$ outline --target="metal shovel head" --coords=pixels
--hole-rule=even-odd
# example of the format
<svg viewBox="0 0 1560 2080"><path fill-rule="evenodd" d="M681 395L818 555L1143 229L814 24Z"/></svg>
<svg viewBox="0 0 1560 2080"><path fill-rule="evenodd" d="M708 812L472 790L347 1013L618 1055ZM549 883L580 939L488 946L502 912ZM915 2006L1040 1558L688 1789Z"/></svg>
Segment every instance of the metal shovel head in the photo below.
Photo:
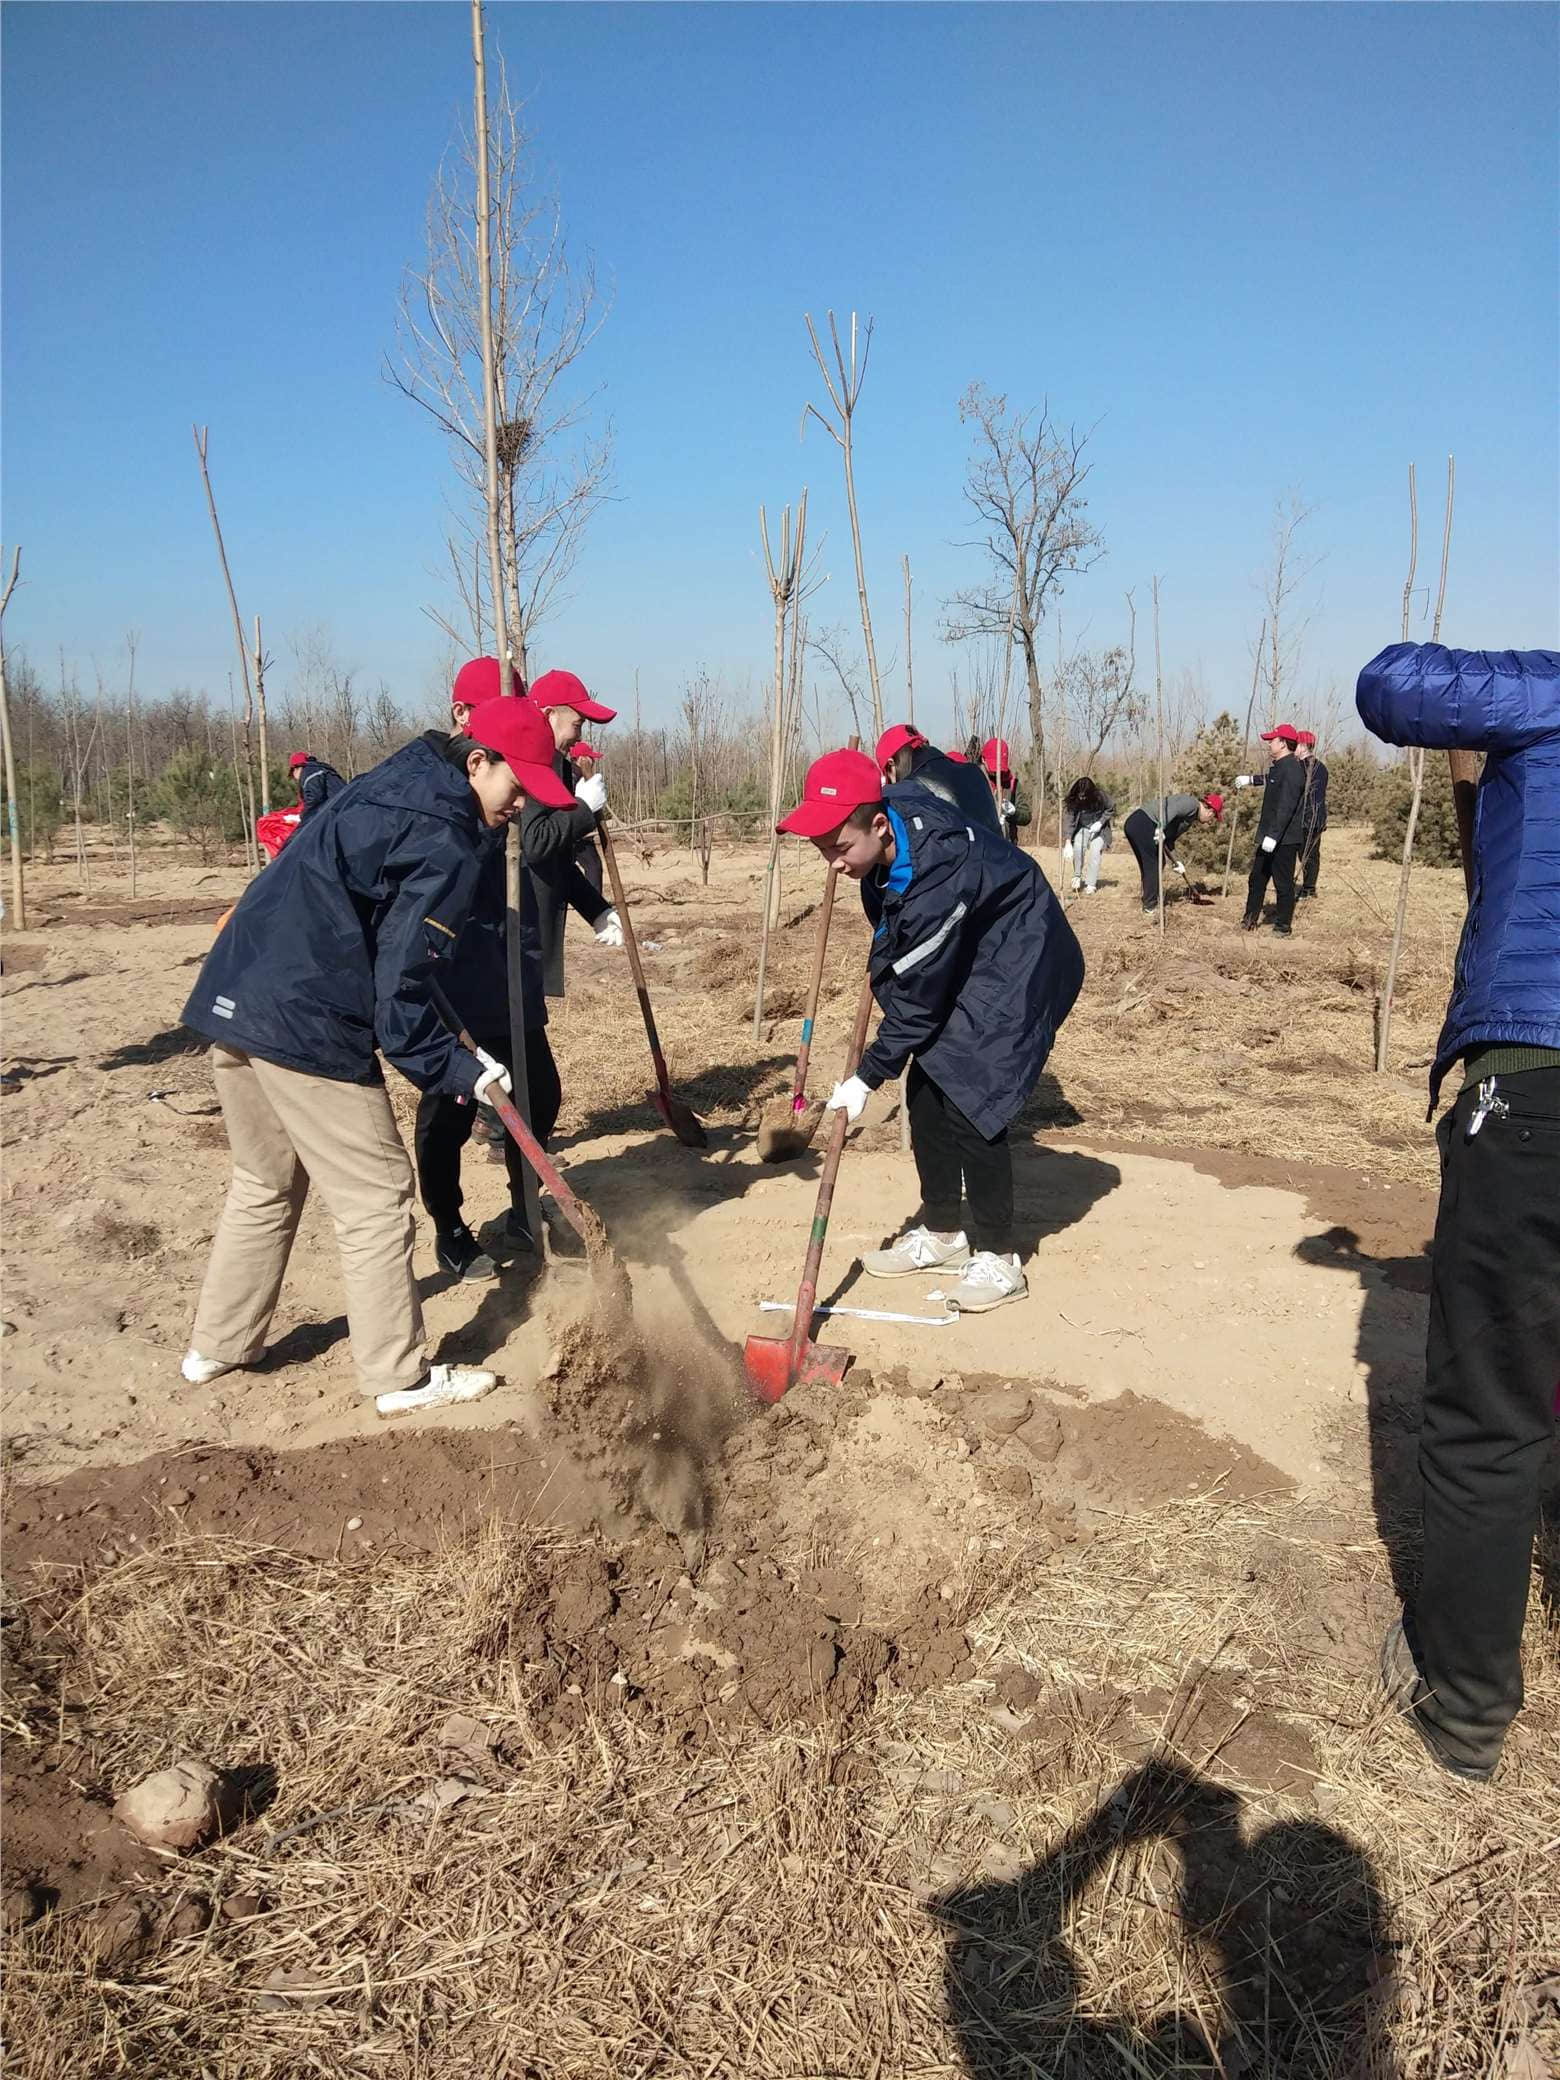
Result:
<svg viewBox="0 0 1560 2080"><path fill-rule="evenodd" d="M792 1337L778 1338L749 1335L744 1348L744 1366L749 1388L757 1400L770 1405L777 1403L794 1384L840 1385L853 1355L842 1347L805 1343L797 1369L792 1373Z"/></svg>
<svg viewBox="0 0 1560 2080"><path fill-rule="evenodd" d="M686 1103L672 1095L663 1093L658 1089L647 1094L664 1122L684 1146L702 1150L708 1147L707 1134L702 1124Z"/></svg>
<svg viewBox="0 0 1560 2080"><path fill-rule="evenodd" d="M791 1160L806 1153L812 1144L823 1115L823 1106L815 1100L804 1100L799 1110L791 1097L772 1101L761 1118L757 1143L760 1160L769 1163Z"/></svg>

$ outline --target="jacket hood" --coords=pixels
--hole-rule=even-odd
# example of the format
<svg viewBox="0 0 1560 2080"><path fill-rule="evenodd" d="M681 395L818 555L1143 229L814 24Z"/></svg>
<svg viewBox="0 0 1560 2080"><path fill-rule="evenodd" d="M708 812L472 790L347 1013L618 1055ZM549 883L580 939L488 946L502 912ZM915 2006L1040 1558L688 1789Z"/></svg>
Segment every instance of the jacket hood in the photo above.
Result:
<svg viewBox="0 0 1560 2080"><path fill-rule="evenodd" d="M428 731L350 785L358 801L440 816L463 827L483 829L475 795L464 773L452 764L445 752L446 732Z"/></svg>

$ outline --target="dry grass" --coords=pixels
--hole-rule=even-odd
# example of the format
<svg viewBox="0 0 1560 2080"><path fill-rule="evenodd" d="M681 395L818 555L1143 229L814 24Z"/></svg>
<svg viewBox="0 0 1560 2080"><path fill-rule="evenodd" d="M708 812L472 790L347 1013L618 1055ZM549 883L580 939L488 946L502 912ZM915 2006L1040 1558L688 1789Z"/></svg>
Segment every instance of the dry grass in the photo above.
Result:
<svg viewBox="0 0 1560 2080"><path fill-rule="evenodd" d="M187 1541L112 1568L42 1631L12 1710L49 1761L112 1787L182 1751L277 1771L271 1810L154 1886L155 1905L260 1892L262 1915L163 1938L143 1960L115 1968L92 1962L90 1910L61 1910L13 1941L7 1976L11 2073L33 2080L126 2073L178 2080L327 2076L869 2075L1272 2075L1274 2080L1482 2076L1524 2025L1553 2055L1560 2027L1541 1987L1560 1953L1555 1739L1560 1680L1534 1629L1529 1708L1498 1785L1473 1792L1427 1770L1416 1741L1383 1713L1361 1655L1351 1673L1303 1614L1385 1581L1380 1549L1333 1523L1297 1533L1292 1510L1205 1498L1103 1526L1092 1544L1043 1559L1019 1542L977 1555L960 1586L978 1677L916 1698L894 1693L852 1721L676 1744L597 1672L573 1702L535 1657L527 1605L559 1541L490 1525L462 1550L351 1567L220 1541ZM455 1709L496 1729L494 1760L461 1766L439 1754L433 1731ZM413 1801L458 1767L475 1782L436 1818ZM1263 1757L1301 1758L1291 1794L1263 1790Z"/></svg>

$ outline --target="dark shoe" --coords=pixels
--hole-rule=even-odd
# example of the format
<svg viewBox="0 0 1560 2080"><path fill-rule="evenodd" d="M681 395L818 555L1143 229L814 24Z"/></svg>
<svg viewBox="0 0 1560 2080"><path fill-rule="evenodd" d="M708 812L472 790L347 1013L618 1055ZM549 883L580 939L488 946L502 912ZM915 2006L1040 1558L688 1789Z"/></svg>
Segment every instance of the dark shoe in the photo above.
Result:
<svg viewBox="0 0 1560 2080"><path fill-rule="evenodd" d="M1288 925L1275 924L1272 929L1276 935L1283 936L1292 936L1292 927Z"/></svg>
<svg viewBox="0 0 1560 2080"><path fill-rule="evenodd" d="M1253 916L1248 914L1241 919L1241 929L1249 931L1257 929L1261 922L1260 916Z"/></svg>
<svg viewBox="0 0 1560 2080"><path fill-rule="evenodd" d="M1382 1686L1393 1709L1412 1724L1431 1756L1446 1771L1464 1782L1485 1782L1491 1780L1499 1763L1502 1742L1498 1739L1486 1757L1474 1762L1455 1758L1446 1750L1438 1731L1426 1720L1421 1708L1427 1690L1400 1618L1390 1626L1381 1646L1379 1663Z"/></svg>
<svg viewBox="0 0 1560 2080"><path fill-rule="evenodd" d="M436 1260L440 1268L450 1273L459 1281L493 1279L497 1274L497 1268L492 1258L482 1248L477 1239L466 1226L462 1225L452 1230L437 1234L435 1248Z"/></svg>

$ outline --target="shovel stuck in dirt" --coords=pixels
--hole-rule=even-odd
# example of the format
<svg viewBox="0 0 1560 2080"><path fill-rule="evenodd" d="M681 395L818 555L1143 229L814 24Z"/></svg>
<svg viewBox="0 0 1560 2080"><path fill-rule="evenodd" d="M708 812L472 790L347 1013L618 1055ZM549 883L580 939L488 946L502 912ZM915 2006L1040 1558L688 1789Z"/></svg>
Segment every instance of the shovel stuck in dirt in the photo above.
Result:
<svg viewBox="0 0 1560 2080"><path fill-rule="evenodd" d="M627 955L649 1043L657 1087L650 1097L662 1119L683 1145L701 1150L709 1146L706 1131L691 1107L672 1093L649 997L637 941L630 916L613 842L603 816L597 818L597 833L610 880L614 904L622 928Z"/></svg>
<svg viewBox="0 0 1560 2080"><path fill-rule="evenodd" d="M811 1042L821 991L821 984L838 872L837 865L828 868L821 909L810 988L790 1097L771 1102L760 1121L757 1150L762 1161L770 1163L793 1159L810 1148L822 1116L822 1106L816 1101L809 1102L805 1096Z"/></svg>
<svg viewBox="0 0 1560 2080"><path fill-rule="evenodd" d="M848 1125L844 1110L836 1113L825 1156L791 1334L784 1338L748 1336L743 1361L749 1385L756 1398L768 1404L777 1403L796 1382L838 1385L843 1378L852 1354L842 1347L813 1344L809 1333L814 1312L819 1271L835 1185ZM844 1075L854 1075L865 1046L873 999L869 975L864 979Z"/></svg>

